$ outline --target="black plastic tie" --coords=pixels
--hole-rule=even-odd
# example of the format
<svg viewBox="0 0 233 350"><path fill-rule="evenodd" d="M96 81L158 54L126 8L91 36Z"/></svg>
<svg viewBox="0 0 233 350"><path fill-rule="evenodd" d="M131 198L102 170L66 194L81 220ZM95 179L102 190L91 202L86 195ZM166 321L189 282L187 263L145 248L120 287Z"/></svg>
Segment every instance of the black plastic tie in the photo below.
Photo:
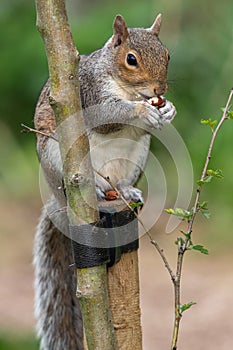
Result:
<svg viewBox="0 0 233 350"><path fill-rule="evenodd" d="M109 258L109 252L107 248L98 247L96 240L98 237L98 227L96 227L96 223L91 224L79 225L75 226L71 225L69 227L70 236L72 240L72 245L74 257L74 261L77 268L85 268L97 266L108 263L110 259Z"/></svg>

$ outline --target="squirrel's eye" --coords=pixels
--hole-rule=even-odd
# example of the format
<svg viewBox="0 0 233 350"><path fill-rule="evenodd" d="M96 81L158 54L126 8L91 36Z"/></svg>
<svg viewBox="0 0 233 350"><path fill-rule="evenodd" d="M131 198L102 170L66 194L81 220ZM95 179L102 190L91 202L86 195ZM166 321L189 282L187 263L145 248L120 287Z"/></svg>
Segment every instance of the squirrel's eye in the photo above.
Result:
<svg viewBox="0 0 233 350"><path fill-rule="evenodd" d="M134 54L130 53L128 54L126 59L128 64L132 66L137 66L137 60Z"/></svg>

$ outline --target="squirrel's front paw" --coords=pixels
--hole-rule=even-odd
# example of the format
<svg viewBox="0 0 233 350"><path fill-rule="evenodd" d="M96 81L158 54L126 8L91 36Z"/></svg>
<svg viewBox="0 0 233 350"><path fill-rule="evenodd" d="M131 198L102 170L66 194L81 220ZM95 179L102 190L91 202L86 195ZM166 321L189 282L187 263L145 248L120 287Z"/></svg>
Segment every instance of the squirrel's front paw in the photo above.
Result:
<svg viewBox="0 0 233 350"><path fill-rule="evenodd" d="M165 100L165 105L159 108L159 113L160 111L162 121L163 123L167 122L171 122L172 121L176 114L176 110L175 106L170 102L171 101Z"/></svg>
<svg viewBox="0 0 233 350"><path fill-rule="evenodd" d="M156 129L160 128L162 125L161 115L159 110L148 103L149 102L144 101L136 102L136 106L135 111L136 114L139 118L141 120L148 126L153 128Z"/></svg>

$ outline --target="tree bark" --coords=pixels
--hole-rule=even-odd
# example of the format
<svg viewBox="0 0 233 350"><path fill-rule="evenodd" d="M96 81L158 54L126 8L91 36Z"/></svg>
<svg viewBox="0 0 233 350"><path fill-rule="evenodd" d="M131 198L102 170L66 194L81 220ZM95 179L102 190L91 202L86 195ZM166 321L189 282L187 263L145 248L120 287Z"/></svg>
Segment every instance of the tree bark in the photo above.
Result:
<svg viewBox="0 0 233 350"><path fill-rule="evenodd" d="M49 68L51 89L50 102L55 114L58 138L63 165L64 182L67 198L69 223L74 226L96 222L99 218L93 173L89 153L89 142L85 130L84 120L81 111L80 93L78 75L79 54L74 44L67 17L64 0L36 0L37 14L37 25L45 45ZM80 302L87 342L89 350L111 350L116 349L113 327L110 317L107 284L106 264L94 267L78 269L77 273L78 281L77 296Z"/></svg>

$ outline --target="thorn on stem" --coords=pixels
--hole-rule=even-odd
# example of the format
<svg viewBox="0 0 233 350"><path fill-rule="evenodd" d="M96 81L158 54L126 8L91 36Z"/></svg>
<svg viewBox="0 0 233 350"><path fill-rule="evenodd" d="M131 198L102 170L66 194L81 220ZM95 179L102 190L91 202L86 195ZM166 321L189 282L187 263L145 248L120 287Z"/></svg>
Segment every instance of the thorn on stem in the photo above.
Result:
<svg viewBox="0 0 233 350"><path fill-rule="evenodd" d="M29 133L31 131L24 129L23 129L19 131L21 132L19 133L23 133L21 134L25 133Z"/></svg>

